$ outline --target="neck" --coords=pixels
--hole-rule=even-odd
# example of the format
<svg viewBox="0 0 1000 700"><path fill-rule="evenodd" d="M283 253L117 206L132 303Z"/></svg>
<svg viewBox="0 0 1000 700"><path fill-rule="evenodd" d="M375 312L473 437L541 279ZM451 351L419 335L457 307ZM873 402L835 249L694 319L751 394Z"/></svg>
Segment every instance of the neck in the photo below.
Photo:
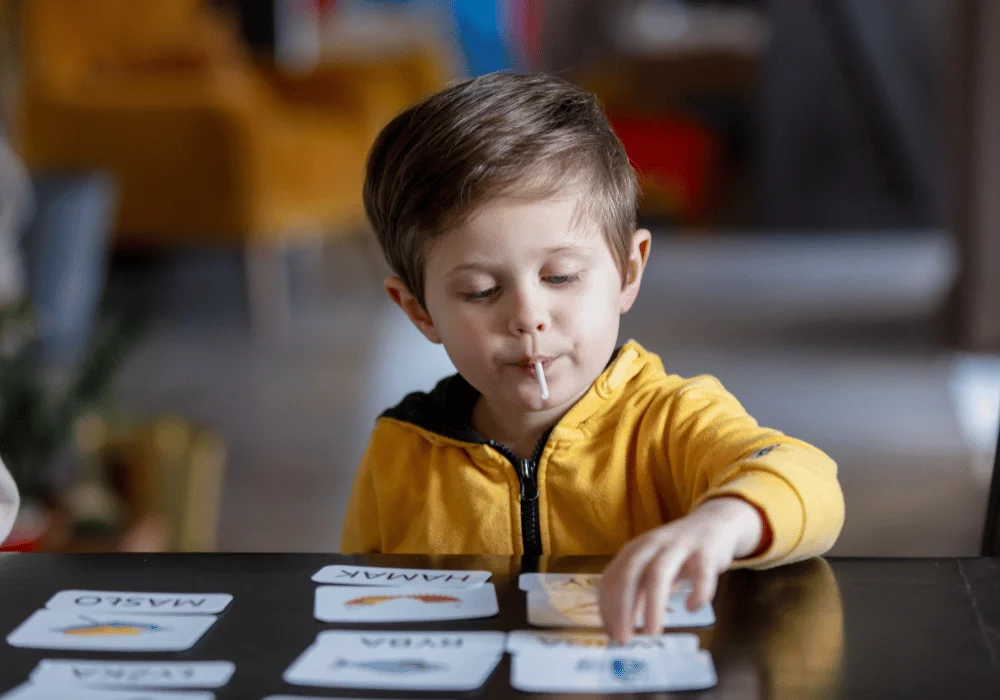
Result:
<svg viewBox="0 0 1000 700"><path fill-rule="evenodd" d="M544 411L521 411L492 405L484 396L480 396L473 409L472 418L473 427L486 438L500 443L512 449L517 456L523 459L530 458L539 440L551 428L569 411L579 397L559 407Z"/></svg>

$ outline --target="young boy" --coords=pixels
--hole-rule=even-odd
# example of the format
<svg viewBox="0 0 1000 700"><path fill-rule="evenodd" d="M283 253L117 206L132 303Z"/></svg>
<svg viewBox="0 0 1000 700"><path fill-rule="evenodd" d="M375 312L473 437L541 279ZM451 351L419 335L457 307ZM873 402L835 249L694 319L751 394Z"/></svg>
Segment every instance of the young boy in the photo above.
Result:
<svg viewBox="0 0 1000 700"><path fill-rule="evenodd" d="M713 377L686 379L666 374L658 357L631 341L616 349L619 319L634 304L650 249L650 232L636 229L637 180L626 155L594 96L555 77L492 74L447 88L400 114L381 132L370 153L364 195L366 210L394 274L384 282L389 295L430 342L443 344L459 373L440 382L431 393L414 393L379 417L354 484L341 544L344 552L551 554L617 554L603 577L600 602L607 630L616 640L628 639L636 612L647 608L645 631L659 630L666 598L676 578L692 580L691 609L713 598L718 574L732 566L769 567L822 554L836 541L845 509L834 462L817 448L759 425ZM537 375L539 366L547 384L547 397Z"/></svg>

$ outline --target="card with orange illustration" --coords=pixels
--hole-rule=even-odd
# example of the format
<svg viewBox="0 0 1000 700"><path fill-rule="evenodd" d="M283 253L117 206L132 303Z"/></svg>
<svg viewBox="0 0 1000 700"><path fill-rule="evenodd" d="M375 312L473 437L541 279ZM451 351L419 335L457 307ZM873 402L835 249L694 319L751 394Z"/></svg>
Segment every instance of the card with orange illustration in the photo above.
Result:
<svg viewBox="0 0 1000 700"><path fill-rule="evenodd" d="M49 649L108 651L179 651L191 648L216 621L215 615L156 615L125 613L82 613L48 610L37 610L7 637L7 644L17 647Z"/></svg>
<svg viewBox="0 0 1000 700"><path fill-rule="evenodd" d="M316 619L325 622L399 622L468 619L492 617L498 614L499 610L494 586L488 583L474 589L449 589L408 587L404 589L395 589L383 587L335 586L321 586L316 589L314 612Z"/></svg>

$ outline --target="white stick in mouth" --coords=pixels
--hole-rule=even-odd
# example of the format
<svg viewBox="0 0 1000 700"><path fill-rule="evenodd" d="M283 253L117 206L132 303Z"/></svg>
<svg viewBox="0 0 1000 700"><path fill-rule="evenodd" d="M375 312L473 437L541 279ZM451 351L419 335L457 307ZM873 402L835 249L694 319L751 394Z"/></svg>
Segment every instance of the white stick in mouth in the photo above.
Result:
<svg viewBox="0 0 1000 700"><path fill-rule="evenodd" d="M537 360L535 364L536 376L541 392L541 398L546 401L549 397L549 393L541 361Z"/></svg>

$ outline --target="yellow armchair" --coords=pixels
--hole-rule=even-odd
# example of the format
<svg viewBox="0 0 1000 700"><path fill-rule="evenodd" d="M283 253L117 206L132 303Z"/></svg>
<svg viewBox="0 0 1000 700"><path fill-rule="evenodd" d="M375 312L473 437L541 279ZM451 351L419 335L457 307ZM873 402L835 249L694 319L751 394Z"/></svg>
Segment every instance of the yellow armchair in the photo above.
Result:
<svg viewBox="0 0 1000 700"><path fill-rule="evenodd" d="M115 177L121 192L115 239L126 244L230 243L245 246L252 320L271 327L287 317L287 290L274 264L283 264L280 253L287 244L360 229L364 221L361 194L366 153L375 134L391 116L445 82L445 62L430 48L404 56L324 65L310 76L284 76L255 65L232 25L201 0L31 0L22 4L23 87L19 140L23 158L33 171L107 170Z"/></svg>

